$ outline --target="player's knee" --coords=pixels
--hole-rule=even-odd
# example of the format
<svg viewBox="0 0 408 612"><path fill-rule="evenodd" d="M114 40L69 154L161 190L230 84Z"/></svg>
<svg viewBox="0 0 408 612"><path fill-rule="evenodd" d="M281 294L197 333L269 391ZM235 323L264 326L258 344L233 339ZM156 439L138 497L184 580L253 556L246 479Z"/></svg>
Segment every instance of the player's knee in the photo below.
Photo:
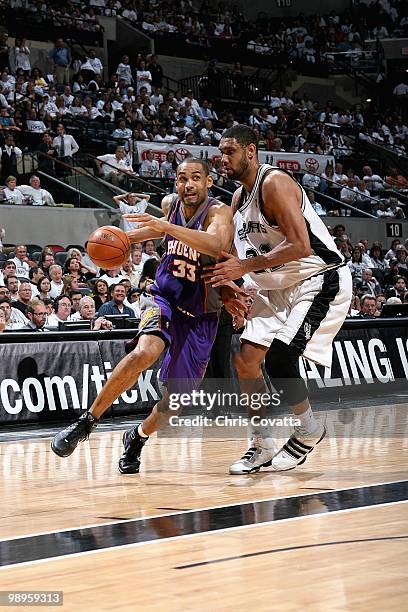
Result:
<svg viewBox="0 0 408 612"><path fill-rule="evenodd" d="M145 347L138 345L128 356L136 371L142 371L148 368L152 365L156 359L156 355L153 355L151 351Z"/></svg>
<svg viewBox="0 0 408 612"><path fill-rule="evenodd" d="M251 360L244 350L239 351L241 352L235 354L234 359L234 364L237 374L239 378L258 378L260 375L261 361L252 359Z"/></svg>
<svg viewBox="0 0 408 612"><path fill-rule="evenodd" d="M299 358L299 352L279 340L274 340L265 357L265 368L273 386L282 396L282 400L291 405L295 405L300 403L307 399L308 395L306 385L300 374L298 362Z"/></svg>

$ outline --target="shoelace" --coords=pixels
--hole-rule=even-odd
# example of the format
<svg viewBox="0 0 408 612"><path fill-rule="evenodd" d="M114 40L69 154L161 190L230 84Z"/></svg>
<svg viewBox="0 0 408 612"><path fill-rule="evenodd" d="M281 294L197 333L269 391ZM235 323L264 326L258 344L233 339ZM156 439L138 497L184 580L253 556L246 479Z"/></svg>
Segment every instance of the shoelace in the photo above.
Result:
<svg viewBox="0 0 408 612"><path fill-rule="evenodd" d="M92 425L93 424L88 421L86 421L86 425L88 425L88 427L85 431L81 432L81 439L84 440L88 439L92 430ZM76 431L78 424L77 422L74 422L67 428L65 438L66 438L70 439L70 436ZM81 419L81 426L83 425L82 424L85 419L82 421Z"/></svg>

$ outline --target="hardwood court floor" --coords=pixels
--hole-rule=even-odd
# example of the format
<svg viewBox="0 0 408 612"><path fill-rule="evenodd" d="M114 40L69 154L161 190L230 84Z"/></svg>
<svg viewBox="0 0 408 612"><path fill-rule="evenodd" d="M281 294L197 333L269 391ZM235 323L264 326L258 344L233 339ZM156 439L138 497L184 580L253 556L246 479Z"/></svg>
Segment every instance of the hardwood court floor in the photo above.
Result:
<svg viewBox="0 0 408 612"><path fill-rule="evenodd" d="M124 477L117 473L117 460L121 452L121 431L97 433L68 460L59 460L49 449L49 439L0 443L0 558L6 559L17 537L75 528L74 537L64 531L56 534L56 542L73 537L80 545L88 530L78 529L88 525L106 525L111 537L122 520L164 515L152 541L120 547L106 540L107 550L52 559L0 568L0 589L41 590L64 590L64 610L241 610L254 607L258 610L405 610L407 600L408 504L400 500L382 505L380 497L372 506L368 492L382 488L365 486L407 480L408 449L407 404L360 412L350 424L342 424L337 438L332 435L340 427L335 410L326 416L329 435L302 467L291 472L275 474L267 470L251 476L230 476L227 472L228 464L242 453L247 441L231 439L184 439L152 438L144 449L142 474ZM271 511L269 502L251 504L261 500L277 500L291 495L299 510L297 518L286 519L279 505ZM229 506L237 506L244 525L228 527ZM348 502L356 488L364 487L359 508ZM219 507L209 517L186 510ZM222 530L212 530L217 520L224 521ZM198 535L183 535L183 524ZM103 537L94 548L106 546ZM324 500L338 499L333 507Z"/></svg>

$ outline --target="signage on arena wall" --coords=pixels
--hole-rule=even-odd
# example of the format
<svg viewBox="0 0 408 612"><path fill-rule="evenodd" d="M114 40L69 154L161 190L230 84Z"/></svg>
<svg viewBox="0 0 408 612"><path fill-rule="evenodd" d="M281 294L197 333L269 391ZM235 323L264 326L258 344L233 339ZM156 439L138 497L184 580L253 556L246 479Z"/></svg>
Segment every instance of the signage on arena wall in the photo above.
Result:
<svg viewBox="0 0 408 612"><path fill-rule="evenodd" d="M116 365L124 355L124 340L113 339L97 341L8 344L0 344L0 423L45 422L71 419L90 405ZM335 393L338 398L345 397L348 390L356 396L364 397L370 389L379 385L389 394L391 383L396 390L399 381L405 385L408 378L408 350L407 327L402 326L394 328L376 329L342 330L334 341L333 366L326 370L306 360L300 360L300 370L308 385L312 399L323 392ZM147 413L160 398L160 386L158 382L160 361L142 373L136 383L115 402L109 414L124 415ZM236 351L239 344L239 336L233 336L232 351Z"/></svg>
<svg viewBox="0 0 408 612"><path fill-rule="evenodd" d="M327 155L317 155L310 153L293 153L259 150L258 156L261 163L268 163L293 173L297 173L309 171L320 174L324 171L328 163L334 165L334 157ZM152 151L154 158L160 163L164 162L169 151L174 151L178 164L190 155L202 159L214 162L220 157L220 152L217 147L209 146L191 145L153 142L148 143L137 141L137 149L140 162L145 159L147 151Z"/></svg>

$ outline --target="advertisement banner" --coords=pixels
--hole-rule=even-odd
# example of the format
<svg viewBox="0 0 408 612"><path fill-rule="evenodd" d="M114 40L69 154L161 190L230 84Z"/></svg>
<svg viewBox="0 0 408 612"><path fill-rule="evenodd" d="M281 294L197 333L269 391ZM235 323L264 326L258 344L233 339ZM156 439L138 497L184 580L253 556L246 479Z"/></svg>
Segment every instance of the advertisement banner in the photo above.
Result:
<svg viewBox="0 0 408 612"><path fill-rule="evenodd" d="M334 166L334 157L327 155L319 155L311 153L293 153L259 150L258 157L261 163L268 163L293 173L301 173L309 171L320 174L324 171L328 162ZM190 145L156 142L138 142L136 144L140 162L144 160L146 156L146 151L152 151L155 159L160 163L166 160L166 153L171 150L175 152L176 159L180 163L189 155L198 158L214 161L221 156L218 148L211 146Z"/></svg>
<svg viewBox="0 0 408 612"><path fill-rule="evenodd" d="M68 420L89 407L116 365L124 356L124 340L113 339L96 341L36 342L21 344L0 344L0 423L7 424ZM361 329L342 329L334 342L332 367L326 369L306 360L300 359L300 372L308 384L311 400L333 396L339 399L350 397L363 399L371 393L381 402L381 395L391 395L407 388L408 370L408 343L407 326ZM160 361L142 373L129 390L121 395L107 415L147 414L161 396L158 381ZM239 349L239 337L234 335L232 345L232 354Z"/></svg>
<svg viewBox="0 0 408 612"><path fill-rule="evenodd" d="M0 423L41 422L72 419L91 405L116 364L125 356L124 346L125 340L91 341L45 342L21 344L0 344ZM159 397L157 378L159 363L151 369L143 373L129 391L125 393L115 402L111 411L107 412L106 416L141 412L148 413Z"/></svg>

